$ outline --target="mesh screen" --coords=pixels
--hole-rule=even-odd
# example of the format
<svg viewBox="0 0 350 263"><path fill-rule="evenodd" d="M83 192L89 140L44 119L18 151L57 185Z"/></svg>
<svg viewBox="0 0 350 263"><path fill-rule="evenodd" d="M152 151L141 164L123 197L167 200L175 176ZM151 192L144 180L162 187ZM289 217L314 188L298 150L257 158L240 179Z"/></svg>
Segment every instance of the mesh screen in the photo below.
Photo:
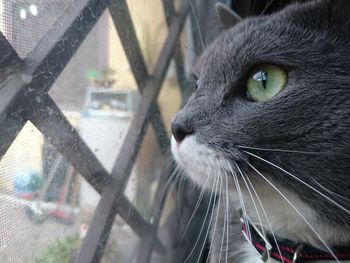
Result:
<svg viewBox="0 0 350 263"><path fill-rule="evenodd" d="M44 35L51 26L73 0L1 0L0 3L1 31L15 49L19 56L23 58L34 48L37 43Z"/></svg>
<svg viewBox="0 0 350 263"><path fill-rule="evenodd" d="M34 125L28 121L0 161L0 263L15 262L53 262L64 263L73 262L89 228L100 196L93 188ZM73 127L75 127L86 144L108 171L112 169L140 100L137 86L110 14L107 10L101 17L79 48L55 83L49 94ZM21 58L25 58L33 49L62 13L69 7L73 0L0 0L0 29ZM168 165L162 156L152 129L146 135L129 180L124 194L147 222L152 222L151 210L162 169ZM149 71L153 68L168 32L163 13L159 18L153 16L154 10L162 10L162 0L149 2L133 0L129 0L130 13L135 22L136 31ZM135 258L135 251L143 242L129 225L127 218L122 219L118 216L115 220L102 262L129 262ZM168 72L164 86L164 95L159 100L161 115L168 123L172 113L179 107L181 100L174 65ZM171 100L163 99L170 94Z"/></svg>
<svg viewBox="0 0 350 263"><path fill-rule="evenodd" d="M78 199L74 190L77 181L68 164L56 151L45 142L43 136L29 121L19 134L0 162L0 243L0 262L36 262L46 251L48 245L65 236L73 236L77 234L77 225L75 215L77 211L76 207Z"/></svg>

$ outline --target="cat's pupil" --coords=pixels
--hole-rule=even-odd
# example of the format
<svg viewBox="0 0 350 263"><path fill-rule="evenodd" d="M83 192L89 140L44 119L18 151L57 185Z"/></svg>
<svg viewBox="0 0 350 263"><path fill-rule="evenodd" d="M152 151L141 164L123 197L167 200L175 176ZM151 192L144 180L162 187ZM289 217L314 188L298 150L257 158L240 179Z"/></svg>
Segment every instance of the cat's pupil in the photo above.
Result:
<svg viewBox="0 0 350 263"><path fill-rule="evenodd" d="M257 81L261 82L264 89L266 89L268 75L267 72L261 71L259 71L253 75L253 78Z"/></svg>

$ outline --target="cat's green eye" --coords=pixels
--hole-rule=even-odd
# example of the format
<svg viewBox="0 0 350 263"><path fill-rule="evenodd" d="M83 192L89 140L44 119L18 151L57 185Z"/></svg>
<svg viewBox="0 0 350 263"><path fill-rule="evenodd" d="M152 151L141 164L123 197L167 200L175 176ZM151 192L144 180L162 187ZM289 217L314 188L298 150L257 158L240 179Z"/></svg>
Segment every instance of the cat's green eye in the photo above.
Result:
<svg viewBox="0 0 350 263"><path fill-rule="evenodd" d="M286 84L287 80L287 75L285 71L281 68L275 65L264 64L255 68L252 72L247 82L247 96L251 99L258 102L262 102L267 101L282 91Z"/></svg>

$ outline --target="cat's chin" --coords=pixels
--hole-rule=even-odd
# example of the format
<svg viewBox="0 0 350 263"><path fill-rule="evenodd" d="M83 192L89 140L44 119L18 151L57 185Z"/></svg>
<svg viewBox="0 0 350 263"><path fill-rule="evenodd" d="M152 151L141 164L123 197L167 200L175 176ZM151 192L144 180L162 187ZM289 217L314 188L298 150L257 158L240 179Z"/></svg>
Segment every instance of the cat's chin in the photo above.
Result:
<svg viewBox="0 0 350 263"><path fill-rule="evenodd" d="M220 177L220 173L229 172L228 161L223 158L220 154L202 144L198 143L195 138L195 136L189 136L184 139L179 145L172 135L171 142L171 150L174 157L179 166L184 170L186 175L196 184L202 188L208 189L215 192L215 185L219 184Z"/></svg>

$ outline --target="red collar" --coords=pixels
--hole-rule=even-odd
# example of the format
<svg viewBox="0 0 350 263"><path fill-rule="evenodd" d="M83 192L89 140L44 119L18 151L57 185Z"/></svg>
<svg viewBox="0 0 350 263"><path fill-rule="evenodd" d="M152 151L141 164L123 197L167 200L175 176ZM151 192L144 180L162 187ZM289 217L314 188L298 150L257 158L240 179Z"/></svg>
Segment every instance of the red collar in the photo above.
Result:
<svg viewBox="0 0 350 263"><path fill-rule="evenodd" d="M258 228L249 222L248 223L248 228L246 223L242 223L242 231L244 235L248 242L252 244L256 250L261 256L263 261L266 262L269 256L279 262L292 263L299 263L316 261L321 260L336 261L332 254L328 253L325 251L317 248L308 244L300 243L285 239L281 239L276 237L276 242L271 234L266 234L266 239L262 234ZM338 261L343 260L350 260L350 246L345 246L343 247L333 247L331 248ZM248 231L250 231L251 239L247 236L249 236Z"/></svg>

